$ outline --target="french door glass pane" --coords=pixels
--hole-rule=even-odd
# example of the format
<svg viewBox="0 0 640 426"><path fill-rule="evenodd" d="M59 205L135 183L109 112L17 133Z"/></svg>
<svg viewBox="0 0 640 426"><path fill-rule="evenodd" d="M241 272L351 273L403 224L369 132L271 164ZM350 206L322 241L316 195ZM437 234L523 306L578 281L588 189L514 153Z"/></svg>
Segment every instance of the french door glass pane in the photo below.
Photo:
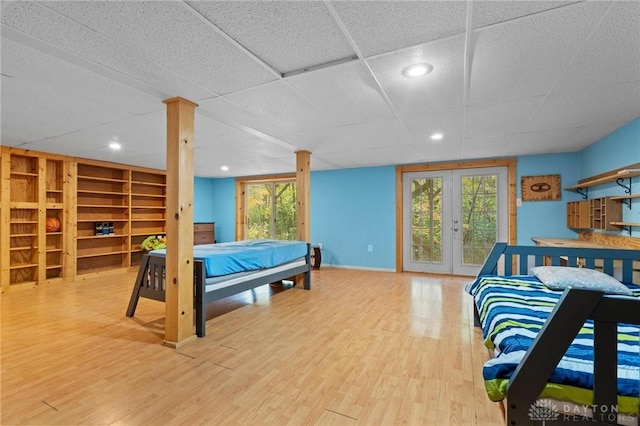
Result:
<svg viewBox="0 0 640 426"><path fill-rule="evenodd" d="M271 184L248 184L246 188L247 194L247 230L246 235L247 239L271 239L272 205L273 197Z"/></svg>
<svg viewBox="0 0 640 426"><path fill-rule="evenodd" d="M297 236L296 195L295 188L295 183L275 183L275 210L276 214L275 227L275 239L282 240L295 240Z"/></svg>
<svg viewBox="0 0 640 426"><path fill-rule="evenodd" d="M464 265L482 265L497 240L498 214L498 208L497 187L498 179L497 175L485 175L481 176L461 176L462 198L462 229L463 235L462 248Z"/></svg>
<svg viewBox="0 0 640 426"><path fill-rule="evenodd" d="M442 262L442 178L429 178L427 179L413 179L411 182L411 260L415 262Z"/></svg>

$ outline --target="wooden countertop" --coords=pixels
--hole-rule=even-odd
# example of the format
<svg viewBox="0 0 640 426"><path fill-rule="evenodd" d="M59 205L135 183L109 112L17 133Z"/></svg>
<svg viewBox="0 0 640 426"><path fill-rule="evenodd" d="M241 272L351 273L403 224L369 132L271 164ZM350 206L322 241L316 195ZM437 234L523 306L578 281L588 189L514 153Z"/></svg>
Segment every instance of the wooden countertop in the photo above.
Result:
<svg viewBox="0 0 640 426"><path fill-rule="evenodd" d="M543 246L566 247L591 248L614 248L610 245L608 245L597 243L592 241L576 239L543 238L535 237L530 238L538 245Z"/></svg>

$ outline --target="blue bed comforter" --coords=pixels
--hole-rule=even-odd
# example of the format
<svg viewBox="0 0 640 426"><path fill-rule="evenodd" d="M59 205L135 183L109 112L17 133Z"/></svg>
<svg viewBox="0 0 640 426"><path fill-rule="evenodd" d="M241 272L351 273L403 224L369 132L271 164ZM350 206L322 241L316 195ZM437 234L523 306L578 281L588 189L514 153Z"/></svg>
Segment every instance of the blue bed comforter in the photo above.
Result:
<svg viewBox="0 0 640 426"><path fill-rule="evenodd" d="M480 317L485 345L497 355L484 365L483 373L486 389L491 400L498 401L505 398L508 381L562 294L561 291L550 290L534 277L525 276L503 277L488 276L480 278L466 287L467 291L474 296ZM592 404L593 373L593 322L587 321L553 373L541 396L586 405ZM640 326L618 324L618 402L620 412L638 414L640 402ZM640 291L636 285L631 288L636 296L640 296Z"/></svg>
<svg viewBox="0 0 640 426"><path fill-rule="evenodd" d="M242 241L200 245L194 246L194 259L204 260L206 277L221 276L241 272L270 268L296 260L303 257L307 254L307 243L300 241L260 240L246 240ZM165 257L166 253L165 249L151 251L149 255Z"/></svg>

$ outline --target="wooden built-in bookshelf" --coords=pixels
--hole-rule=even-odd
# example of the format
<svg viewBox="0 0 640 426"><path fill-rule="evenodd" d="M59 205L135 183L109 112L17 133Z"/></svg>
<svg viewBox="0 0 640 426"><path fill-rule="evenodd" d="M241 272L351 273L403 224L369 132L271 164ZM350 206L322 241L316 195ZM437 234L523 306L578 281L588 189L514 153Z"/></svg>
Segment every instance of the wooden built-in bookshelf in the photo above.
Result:
<svg viewBox="0 0 640 426"><path fill-rule="evenodd" d="M165 220L166 206L166 180L165 171L4 147L0 147L0 279L3 291L13 285L32 284L72 278L76 276L138 266L142 255L140 244L148 235L166 232ZM113 223L113 232L107 235L96 235L96 223ZM47 229L47 219L60 225L59 229Z"/></svg>

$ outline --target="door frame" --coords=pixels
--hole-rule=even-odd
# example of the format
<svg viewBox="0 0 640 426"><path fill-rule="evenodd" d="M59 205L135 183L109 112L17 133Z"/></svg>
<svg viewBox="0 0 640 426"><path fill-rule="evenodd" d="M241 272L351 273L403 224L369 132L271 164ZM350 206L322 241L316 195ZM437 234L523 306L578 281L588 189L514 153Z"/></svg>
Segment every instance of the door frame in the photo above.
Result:
<svg viewBox="0 0 640 426"><path fill-rule="evenodd" d="M516 171L517 159L513 158L506 158L504 159L492 159L472 161L456 162L448 162L400 166L396 166L396 272L402 272L403 258L403 176L405 173L476 168L501 167L507 167L508 203L507 201L508 233L508 244L516 244L517 217L516 200L517 194Z"/></svg>

